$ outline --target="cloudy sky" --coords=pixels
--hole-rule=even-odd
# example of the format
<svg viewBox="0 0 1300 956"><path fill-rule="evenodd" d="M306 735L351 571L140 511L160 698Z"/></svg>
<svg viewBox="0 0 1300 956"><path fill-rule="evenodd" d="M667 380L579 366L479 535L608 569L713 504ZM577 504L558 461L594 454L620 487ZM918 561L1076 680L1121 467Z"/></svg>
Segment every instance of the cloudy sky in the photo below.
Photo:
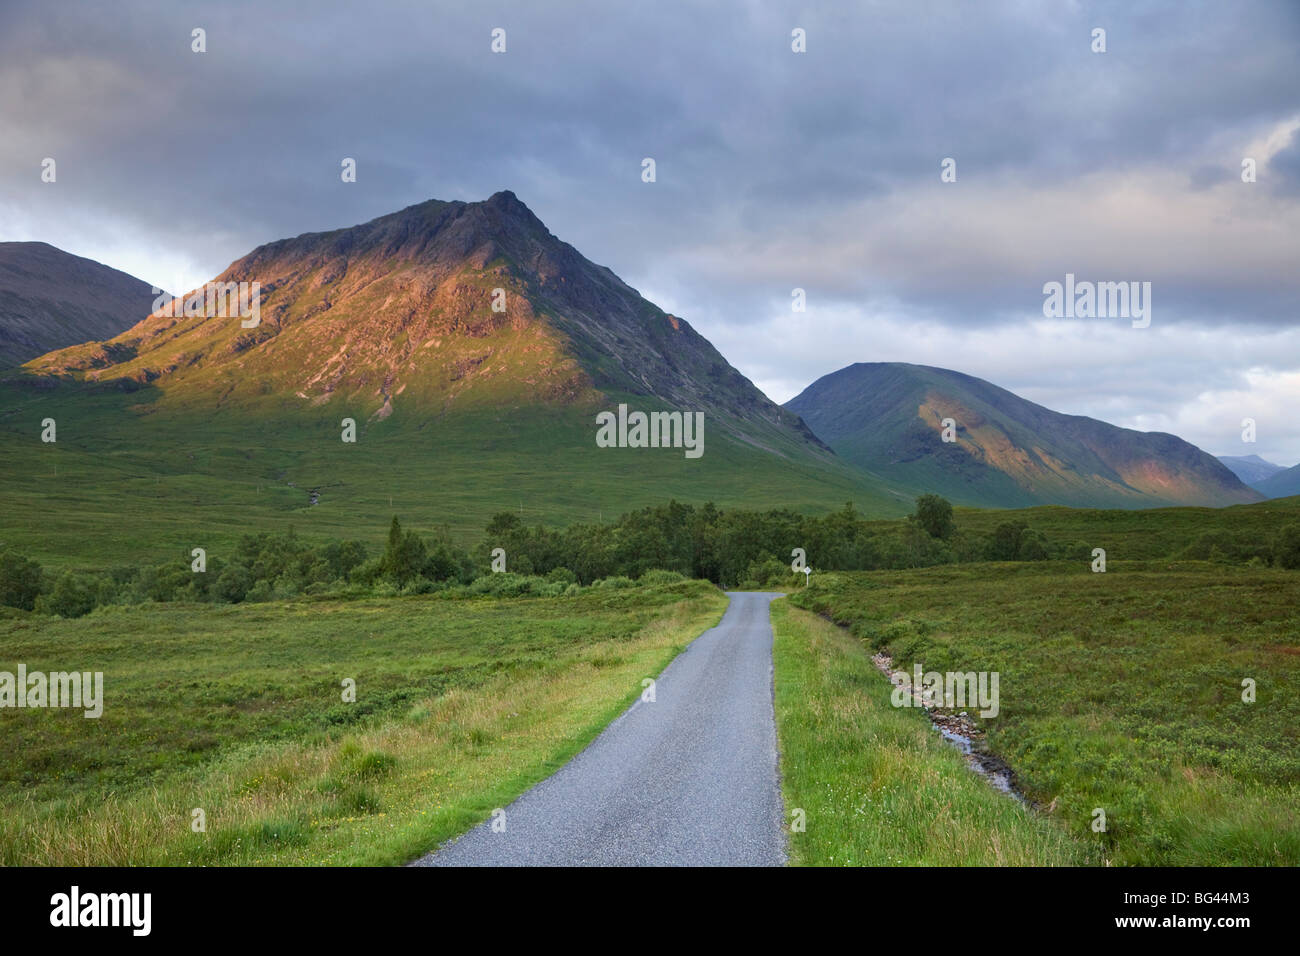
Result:
<svg viewBox="0 0 1300 956"><path fill-rule="evenodd" d="M698 329L775 400L786 401L814 379L854 361L912 361L971 372L1055 409L1147 430L1172 431L1216 454L1256 454L1290 466L1300 459L1300 1L1222 3L908 2L409 2L4 2L0 9L0 240L40 239L174 290L200 284L263 241L357 223L429 198L474 200L511 188L559 236ZM1150 327L1120 317L1045 319L1043 286L1072 272L1079 280L1151 282ZM357 159L357 182L341 182L342 158ZM57 160L57 182L40 182L43 158ZM1257 421L1257 444L1241 441L1243 418ZM192 52L193 29L206 30L206 53ZM943 159L955 159L956 181L940 181ZM806 312L792 311L792 289L805 289ZM645 157L656 160L656 182L641 181ZM491 51L493 29L505 30L505 53ZM794 29L806 31L806 53L791 50ZM1242 160L1254 159L1257 182L1243 182ZM1094 52L1096 28L1105 29L1105 52Z"/></svg>

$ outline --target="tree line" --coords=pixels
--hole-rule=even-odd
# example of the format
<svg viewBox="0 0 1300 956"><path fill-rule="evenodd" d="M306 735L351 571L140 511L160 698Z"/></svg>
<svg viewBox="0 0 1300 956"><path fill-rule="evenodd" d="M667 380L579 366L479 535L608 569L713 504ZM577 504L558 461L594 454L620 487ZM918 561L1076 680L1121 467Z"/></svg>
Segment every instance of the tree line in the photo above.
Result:
<svg viewBox="0 0 1300 956"><path fill-rule="evenodd" d="M477 546L463 547L445 528L422 534L404 528L394 516L383 551L372 555L360 540L313 544L289 532L244 535L230 554L213 556L202 573L196 573L189 559L102 571L45 571L37 562L10 550L0 551L0 605L74 618L100 607L174 601L236 603L286 599L302 595L328 595L340 598L435 593L449 597L541 595L556 596L587 587L626 587L637 581L660 583L687 578L706 579L724 587L786 586L802 582L791 566L797 548L814 570L843 571L917 568L959 562L1089 559L1087 544L1053 541L1021 520L1006 520L987 534L965 532L956 525L951 504L937 495L922 495L908 518L890 522L865 519L850 503L830 514L815 517L788 510L724 510L711 503L695 506L675 501L626 513L613 522L553 528L527 525L514 513L502 512L491 517ZM1188 557L1223 557L1300 568L1300 526L1290 524L1273 541L1242 550L1225 541L1199 539L1188 548Z"/></svg>

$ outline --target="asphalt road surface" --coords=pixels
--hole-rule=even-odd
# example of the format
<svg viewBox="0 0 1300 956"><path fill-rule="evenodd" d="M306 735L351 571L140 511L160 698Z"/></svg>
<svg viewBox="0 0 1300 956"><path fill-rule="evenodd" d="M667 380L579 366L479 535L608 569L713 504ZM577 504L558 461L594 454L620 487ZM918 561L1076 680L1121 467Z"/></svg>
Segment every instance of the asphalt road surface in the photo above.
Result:
<svg viewBox="0 0 1300 956"><path fill-rule="evenodd" d="M505 808L504 832L494 832L490 820L415 862L419 866L487 866L780 865L786 861L782 802L779 789L772 683L772 637L768 605L779 593L729 593L730 604L720 624L693 641L656 680L654 702L639 699L572 761Z"/></svg>

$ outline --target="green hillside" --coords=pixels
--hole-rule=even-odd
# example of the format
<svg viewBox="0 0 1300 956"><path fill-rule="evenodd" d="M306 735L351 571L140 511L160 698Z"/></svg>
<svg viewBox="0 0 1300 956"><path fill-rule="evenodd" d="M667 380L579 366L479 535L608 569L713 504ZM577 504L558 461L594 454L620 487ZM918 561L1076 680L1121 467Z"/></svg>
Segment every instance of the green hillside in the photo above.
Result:
<svg viewBox="0 0 1300 956"><path fill-rule="evenodd" d="M530 524L562 525L612 519L624 511L671 500L749 508L791 507L823 514L851 500L866 514L899 515L910 509L910 500L880 492L847 466L759 449L713 431L706 417L704 456L688 461L680 449L597 448L594 415L566 408L482 409L431 419L400 409L387 419L366 425L360 414L356 444L342 442L340 421L351 411L346 406L291 415L271 409L210 412L157 405L152 390L0 389L0 454L5 464L0 471L0 541L50 566L101 567L187 555L194 546L218 549L247 532L288 530L323 539L359 538L378 546L394 513L415 529L446 525L466 542L477 539L490 515L515 510ZM41 442L41 421L55 419L57 442Z"/></svg>
<svg viewBox="0 0 1300 956"><path fill-rule="evenodd" d="M1262 495L1243 484L1223 463L1173 435L1127 430L1085 417L1059 414L972 376L944 369L900 363L857 363L819 379L785 406L805 420L814 433L848 461L918 493L932 492L973 507L1024 507L1037 504L1058 504L1087 507L1142 508L1169 505L1227 505L1261 500ZM952 420L951 442L943 439L944 421Z"/></svg>

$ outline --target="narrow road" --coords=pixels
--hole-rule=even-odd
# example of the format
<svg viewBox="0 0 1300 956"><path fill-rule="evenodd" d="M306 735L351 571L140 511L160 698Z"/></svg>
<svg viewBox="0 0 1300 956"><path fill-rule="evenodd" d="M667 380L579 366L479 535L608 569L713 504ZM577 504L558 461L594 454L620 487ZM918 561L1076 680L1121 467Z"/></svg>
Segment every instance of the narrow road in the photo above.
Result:
<svg viewBox="0 0 1300 956"><path fill-rule="evenodd" d="M515 865L533 866L722 865L779 865L785 862L782 803L779 790L772 685L772 634L767 605L780 594L735 592L720 624L693 641L657 679L653 703L639 699L567 765L505 808L505 831L494 832L489 821L416 862L418 866Z"/></svg>

